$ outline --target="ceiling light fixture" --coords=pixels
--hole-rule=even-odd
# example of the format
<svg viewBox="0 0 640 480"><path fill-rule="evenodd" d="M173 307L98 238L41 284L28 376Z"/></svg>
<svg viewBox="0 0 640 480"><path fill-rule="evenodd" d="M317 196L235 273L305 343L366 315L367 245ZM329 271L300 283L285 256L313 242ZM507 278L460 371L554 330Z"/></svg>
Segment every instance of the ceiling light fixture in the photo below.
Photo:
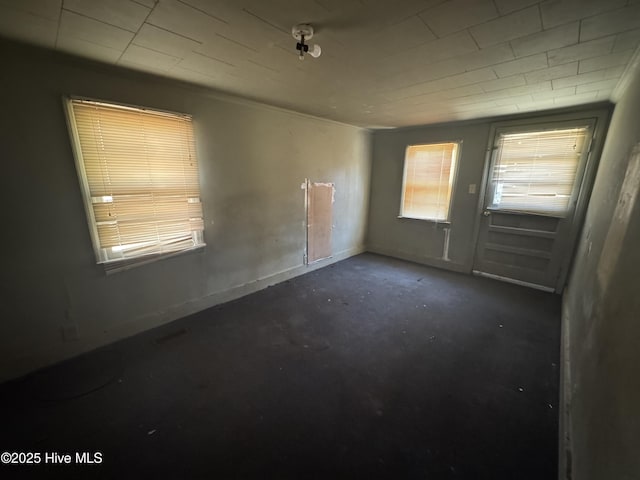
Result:
<svg viewBox="0 0 640 480"><path fill-rule="evenodd" d="M317 44L310 46L305 44L305 40L311 39L314 33L314 30L312 26L308 24L298 24L292 28L292 37L297 40L296 49L299 53L300 60L304 60L305 52L315 58L319 57L321 54L321 47Z"/></svg>

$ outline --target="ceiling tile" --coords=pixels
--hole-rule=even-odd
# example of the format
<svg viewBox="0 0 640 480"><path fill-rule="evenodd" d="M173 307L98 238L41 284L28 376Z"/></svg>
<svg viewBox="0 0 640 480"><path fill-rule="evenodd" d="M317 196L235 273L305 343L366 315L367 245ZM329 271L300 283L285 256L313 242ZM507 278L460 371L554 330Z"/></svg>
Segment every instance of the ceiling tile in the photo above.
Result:
<svg viewBox="0 0 640 480"><path fill-rule="evenodd" d="M613 50L614 53L620 52L631 49L635 50L640 44L640 29L637 29L619 34L616 38Z"/></svg>
<svg viewBox="0 0 640 480"><path fill-rule="evenodd" d="M233 64L248 58L254 58L258 56L259 52L251 47L239 43L220 35L216 35L195 48L194 51L204 54L208 56ZM292 63L296 59L292 57Z"/></svg>
<svg viewBox="0 0 640 480"><path fill-rule="evenodd" d="M412 15L416 15L425 10L445 2L446 0L395 0L392 2L388 2L377 0L359 0L365 7L359 6L356 11L358 15L370 23L378 26L394 24Z"/></svg>
<svg viewBox="0 0 640 480"><path fill-rule="evenodd" d="M401 89L397 89L389 92L385 92L386 97L392 99L398 99L411 97L423 94L431 93L436 91L470 85L488 80L495 79L495 75L491 69L487 68L485 69L477 70L470 72L459 74Z"/></svg>
<svg viewBox="0 0 640 480"><path fill-rule="evenodd" d="M609 90L614 89L618 83L619 79L607 79L609 80L604 80L596 82L579 85L577 87L577 93L583 93L598 90L604 90L602 89Z"/></svg>
<svg viewBox="0 0 640 480"><path fill-rule="evenodd" d="M490 101L492 102L497 99L503 98L503 94L497 95L486 94L479 85L472 85L478 90L474 90L472 94L465 95L461 96L457 96L452 99L457 104L473 104ZM441 97L437 94L433 94L433 97L438 100L446 103L450 99Z"/></svg>
<svg viewBox="0 0 640 480"><path fill-rule="evenodd" d="M182 58L192 51L199 47L201 43L195 41L168 31L145 23L137 34L133 40L133 44L170 55Z"/></svg>
<svg viewBox="0 0 640 480"><path fill-rule="evenodd" d="M534 6L499 18L495 20L470 28L471 33L481 48L511 40L531 34L535 33L541 30L540 18L539 14L538 7Z"/></svg>
<svg viewBox="0 0 640 480"><path fill-rule="evenodd" d="M64 0L64 9L71 11L135 33L140 27L152 9L146 7L128 0L111 0L103 2L88 2L85 0Z"/></svg>
<svg viewBox="0 0 640 480"><path fill-rule="evenodd" d="M541 99L535 100L531 102L517 104L519 112L527 112L543 110L552 108L556 107L552 98L550 99L544 99L546 100Z"/></svg>
<svg viewBox="0 0 640 480"><path fill-rule="evenodd" d="M495 3L499 11L500 15L504 15L527 7L541 2L541 0L495 0Z"/></svg>
<svg viewBox="0 0 640 480"><path fill-rule="evenodd" d="M94 59L103 62L112 64L117 62L122 53L120 49L111 48L91 42L75 37L61 35L58 39L57 45L57 49L64 52L81 56L87 58Z"/></svg>
<svg viewBox="0 0 640 480"><path fill-rule="evenodd" d="M402 87L437 79L502 63L513 59L514 55L509 45L505 43L467 54L456 56L455 58L426 65L413 66L406 70L395 73L392 77L384 77L385 83L392 87Z"/></svg>
<svg viewBox="0 0 640 480"><path fill-rule="evenodd" d="M180 58L169 55L143 47L131 44L126 50L118 63L126 65L132 65L144 67L149 67L157 71L168 71L180 61Z"/></svg>
<svg viewBox="0 0 640 480"><path fill-rule="evenodd" d="M130 0L132 1L146 7L150 8L154 8L156 4L159 0Z"/></svg>
<svg viewBox="0 0 640 480"><path fill-rule="evenodd" d="M426 104L432 105L436 103L452 99L482 94L486 95L479 85L475 84L449 89L435 93L430 93L394 101L382 105L380 110L389 111L407 111L413 106L419 106L423 109Z"/></svg>
<svg viewBox="0 0 640 480"><path fill-rule="evenodd" d="M505 106L496 106L491 109L477 109L465 112L457 112L457 120L464 120L476 118L481 117L486 117L487 115L494 116L502 116L517 113L518 110L516 105L507 105ZM490 112L489 114L486 112Z"/></svg>
<svg viewBox="0 0 640 480"><path fill-rule="evenodd" d="M489 92L493 91L498 90L525 85L526 83L524 76L520 75L514 75L516 76L507 77L489 81L480 84L484 91Z"/></svg>
<svg viewBox="0 0 640 480"><path fill-rule="evenodd" d="M546 0L540 6L543 22L543 27L546 29L598 14L612 9L624 6L627 0Z"/></svg>
<svg viewBox="0 0 640 480"><path fill-rule="evenodd" d="M475 83L475 84L468 85L461 87L447 89L444 91L437 94L443 98L448 99L458 98L466 96L473 94L479 94L483 91L479 84Z"/></svg>
<svg viewBox="0 0 640 480"><path fill-rule="evenodd" d="M487 92L483 90L482 97L486 99L492 99L497 101L506 97L520 97L537 92L550 91L552 88L550 81L546 81L531 85L522 85L511 87L507 84L506 88L501 88Z"/></svg>
<svg viewBox="0 0 640 480"><path fill-rule="evenodd" d="M221 80L224 74L212 75L207 75L200 72L197 72L189 68L183 68L179 64L170 69L172 73L177 76L181 79L188 82L200 85L208 85L214 82L222 81Z"/></svg>
<svg viewBox="0 0 640 480"><path fill-rule="evenodd" d="M453 0L451 1L429 9L419 14L419 16L431 29L439 37L441 37L487 21L495 18L499 15L492 0Z"/></svg>
<svg viewBox="0 0 640 480"><path fill-rule="evenodd" d="M237 42L251 47L257 50L270 47L277 44L286 44L288 48L295 48L295 41L291 33L290 29L286 31L270 24L246 10L236 12L228 25L221 25L217 30L218 33ZM312 42L316 42L318 38L317 33ZM326 39L326 36L320 36L321 39Z"/></svg>
<svg viewBox="0 0 640 480"><path fill-rule="evenodd" d="M62 6L62 0L0 0L0 11L3 11L3 6L11 10L16 10L50 20L58 21Z"/></svg>
<svg viewBox="0 0 640 480"><path fill-rule="evenodd" d="M410 67L396 72L391 76L387 77L383 77L385 87L395 89L409 86L465 72L465 68L464 64L451 60L441 61L433 64L424 64Z"/></svg>
<svg viewBox="0 0 640 480"><path fill-rule="evenodd" d="M599 56L605 55L611 52L615 38L612 36L579 44L549 51L548 54L549 65L553 66Z"/></svg>
<svg viewBox="0 0 640 480"><path fill-rule="evenodd" d="M542 53L522 58L512 61L493 66L493 68L498 77L506 77L520 73L524 73L549 67L548 66L546 54Z"/></svg>
<svg viewBox="0 0 640 480"><path fill-rule="evenodd" d="M557 27L512 40L511 45L514 51L517 56L524 56L544 52L548 50L559 48L579 43L579 22L574 22L569 24Z"/></svg>
<svg viewBox="0 0 640 480"><path fill-rule="evenodd" d="M578 71L578 62L573 62L549 68L524 74L528 84L535 84L541 82L573 75L576 75Z"/></svg>
<svg viewBox="0 0 640 480"><path fill-rule="evenodd" d="M604 36L637 28L640 23L640 4L638 4L605 13L582 20L580 36L581 41L586 41Z"/></svg>
<svg viewBox="0 0 640 480"><path fill-rule="evenodd" d="M227 25L225 21L204 14L200 11L184 3L174 0L162 0L154 9L147 19L147 23L164 29L185 37L199 42L203 42L215 35L215 31L219 30Z"/></svg>
<svg viewBox="0 0 640 480"><path fill-rule="evenodd" d="M531 93L551 90L552 86L551 81L547 80L542 80L536 83L529 83L525 86L516 87L508 89L508 93L511 95L521 95L525 93Z"/></svg>
<svg viewBox="0 0 640 480"><path fill-rule="evenodd" d="M245 0L243 8L247 11L267 24L272 25L290 35L292 27L298 24L307 22L314 23L319 27L328 21L331 16L324 7L313 1L283 0ZM196 0L201 3L206 3L210 0ZM194 0L186 0L193 3Z"/></svg>
<svg viewBox="0 0 640 480"><path fill-rule="evenodd" d="M417 64L421 63L426 64L433 63L460 55L476 51L478 50L476 44L467 31L463 31L426 43L415 48L403 50L402 52L385 58L385 62L388 68L395 68L396 64L406 65Z"/></svg>
<svg viewBox="0 0 640 480"><path fill-rule="evenodd" d="M555 98L564 96L573 95L576 93L576 89L575 85L570 87L567 87L560 89L550 91L546 92L534 93L533 96L534 100L543 100L551 98Z"/></svg>
<svg viewBox="0 0 640 480"><path fill-rule="evenodd" d="M355 8L362 8L362 3L358 0L315 0L315 2L321 6L326 10L330 12L336 12L344 9Z"/></svg>
<svg viewBox="0 0 640 480"><path fill-rule="evenodd" d="M461 103L455 100L449 104L453 105L456 110L460 112L465 111L482 109L483 110L491 109L497 106L496 102L492 101L483 101L475 103Z"/></svg>
<svg viewBox="0 0 640 480"><path fill-rule="evenodd" d="M213 77L218 77L230 74L234 72L235 66L219 60L214 59L198 53L192 52L179 62L176 67L183 69L191 70L199 73Z"/></svg>
<svg viewBox="0 0 640 480"><path fill-rule="evenodd" d="M491 47L485 48L476 52L460 56L455 58L456 61L464 65L467 71L511 61L514 57L513 51L508 43L503 43Z"/></svg>
<svg viewBox="0 0 640 480"><path fill-rule="evenodd" d="M621 65L626 65L634 52L633 50L627 50L629 51L598 57L596 57L580 61L579 73L586 73L598 70Z"/></svg>
<svg viewBox="0 0 640 480"><path fill-rule="evenodd" d="M58 49L92 59L146 71L306 113L365 126L388 124L392 126L495 115L511 111L529 111L607 98L629 62L629 53L640 45L640 15L636 15L639 1L613 0L414 0L268 0L107 0L68 0L57 32L61 0L0 0L0 36L53 47L58 36ZM322 44L322 57L299 62L290 26L301 21L311 21L316 31L311 43ZM584 38L605 36L579 43L580 19ZM541 30L541 7L546 29Z"/></svg>
<svg viewBox="0 0 640 480"><path fill-rule="evenodd" d="M569 106L578 105L582 103L588 103L596 101L598 92L593 92L585 93L554 98L554 104L557 106Z"/></svg>
<svg viewBox="0 0 640 480"><path fill-rule="evenodd" d="M570 76L552 80L553 88L555 89L559 89L571 86L573 86L604 80L606 75L606 70L600 70L593 72Z"/></svg>
<svg viewBox="0 0 640 480"><path fill-rule="evenodd" d="M62 37L71 37L76 38L107 47L118 50L123 51L134 37L133 33L78 14L64 10L62 13L59 35Z"/></svg>
<svg viewBox="0 0 640 480"><path fill-rule="evenodd" d="M533 101L532 95L522 95L520 96L507 96L500 99L496 99L495 103L498 105L502 105L521 104Z"/></svg>
<svg viewBox="0 0 640 480"><path fill-rule="evenodd" d="M232 23L232 17L240 12L246 7L253 3L249 0L176 0L179 2L197 11L201 14L211 17L215 20L222 22L220 23L228 24ZM174 0L159 0L162 1L176 1Z"/></svg>
<svg viewBox="0 0 640 480"><path fill-rule="evenodd" d="M615 88L609 90L603 89L597 91L596 99L597 101L610 100L614 91L617 89L617 85Z"/></svg>
<svg viewBox="0 0 640 480"><path fill-rule="evenodd" d="M20 10L9 8L0 3L0 32L5 36L13 38L27 43L50 48L54 48L55 44L58 27L58 22L57 18L54 20ZM28 28L24 27L28 24Z"/></svg>
<svg viewBox="0 0 640 480"><path fill-rule="evenodd" d="M621 65L616 67L608 68L605 71L605 78L619 78L622 76L626 69L627 65Z"/></svg>
<svg viewBox="0 0 640 480"><path fill-rule="evenodd" d="M416 16L412 16L394 25L385 28L380 31L378 35L374 36L368 44L378 54L386 55L393 54L408 48L412 48L433 40L436 38L422 21Z"/></svg>

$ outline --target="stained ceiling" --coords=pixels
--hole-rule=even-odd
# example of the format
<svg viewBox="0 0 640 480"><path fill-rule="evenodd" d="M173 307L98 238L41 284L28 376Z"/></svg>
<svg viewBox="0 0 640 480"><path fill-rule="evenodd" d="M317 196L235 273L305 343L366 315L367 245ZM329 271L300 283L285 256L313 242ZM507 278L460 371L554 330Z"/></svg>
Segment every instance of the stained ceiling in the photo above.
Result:
<svg viewBox="0 0 640 480"><path fill-rule="evenodd" d="M640 1L636 0L163 0L0 0L0 36L108 63L195 83L274 105L351 124L369 127L393 127L542 110L610 99L640 43ZM291 31L292 25L308 21L317 29L311 43L321 44L322 56L299 61Z"/></svg>

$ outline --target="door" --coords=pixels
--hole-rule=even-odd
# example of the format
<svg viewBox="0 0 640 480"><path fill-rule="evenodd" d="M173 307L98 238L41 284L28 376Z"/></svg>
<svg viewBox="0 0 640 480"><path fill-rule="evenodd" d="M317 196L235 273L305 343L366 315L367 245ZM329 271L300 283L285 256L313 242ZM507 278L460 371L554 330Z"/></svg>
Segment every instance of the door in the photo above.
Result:
<svg viewBox="0 0 640 480"><path fill-rule="evenodd" d="M485 192L479 225L473 273L551 291L561 291L573 248L574 233L579 220L575 214L592 141L595 119L559 123L495 128L486 177Z"/></svg>
<svg viewBox="0 0 640 480"><path fill-rule="evenodd" d="M315 183L307 181L306 185L307 197L307 246L306 263L310 263L330 257L332 254L332 214L334 194L334 183Z"/></svg>

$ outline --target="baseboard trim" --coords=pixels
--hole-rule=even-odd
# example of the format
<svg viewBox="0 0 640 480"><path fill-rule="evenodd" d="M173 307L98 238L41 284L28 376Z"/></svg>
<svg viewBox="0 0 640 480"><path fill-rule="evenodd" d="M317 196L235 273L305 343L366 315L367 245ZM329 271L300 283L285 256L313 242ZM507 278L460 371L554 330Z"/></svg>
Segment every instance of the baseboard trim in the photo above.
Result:
<svg viewBox="0 0 640 480"><path fill-rule="evenodd" d="M290 279L327 266L365 252L365 245L355 247L337 252L331 257L315 262L309 265L300 264L259 278L255 280L212 293L203 297L187 301L183 303L174 305L166 309L137 317L119 326L101 334L84 336L81 342L57 344L45 350L39 350L35 352L24 353L21 358L17 358L12 362L4 362L5 371L0 371L0 383L15 379L118 341L196 313L214 306L234 300Z"/></svg>
<svg viewBox="0 0 640 480"><path fill-rule="evenodd" d="M502 276L484 272L476 270L471 271L474 275L492 279L526 287L534 289L543 291L549 293L554 293L555 289L554 288L532 283Z"/></svg>
<svg viewBox="0 0 640 480"><path fill-rule="evenodd" d="M570 312L567 299L567 294L563 294L561 321L560 370L559 428L559 439L558 476L559 480L572 480L572 446L571 423L571 399L572 395L571 388L570 351Z"/></svg>
<svg viewBox="0 0 640 480"><path fill-rule="evenodd" d="M398 250L390 249L374 245L370 245L367 249L368 252L387 256L417 263L428 266L461 273L470 273L471 269L469 266L451 261L447 261L440 258L435 258L422 256L411 253Z"/></svg>

